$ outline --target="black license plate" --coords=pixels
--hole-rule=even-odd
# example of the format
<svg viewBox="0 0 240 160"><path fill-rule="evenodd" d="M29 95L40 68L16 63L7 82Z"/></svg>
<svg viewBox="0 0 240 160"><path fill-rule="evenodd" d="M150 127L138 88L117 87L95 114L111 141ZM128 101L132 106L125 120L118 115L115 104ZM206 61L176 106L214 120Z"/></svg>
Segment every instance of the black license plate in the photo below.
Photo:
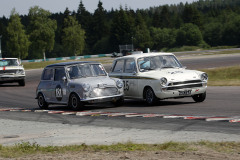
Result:
<svg viewBox="0 0 240 160"><path fill-rule="evenodd" d="M179 91L179 96L184 96L191 95L191 90L186 90L182 91Z"/></svg>

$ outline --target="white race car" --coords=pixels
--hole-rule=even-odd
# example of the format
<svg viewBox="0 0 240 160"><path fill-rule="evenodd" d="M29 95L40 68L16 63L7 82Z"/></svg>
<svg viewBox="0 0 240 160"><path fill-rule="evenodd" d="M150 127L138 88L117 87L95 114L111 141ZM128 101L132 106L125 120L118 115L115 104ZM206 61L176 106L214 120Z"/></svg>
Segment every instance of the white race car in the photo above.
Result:
<svg viewBox="0 0 240 160"><path fill-rule="evenodd" d="M7 83L18 82L20 86L25 86L25 72L23 67L20 63L17 58L0 58L0 84L3 83Z"/></svg>
<svg viewBox="0 0 240 160"><path fill-rule="evenodd" d="M124 83L124 98L134 98L145 99L146 103L150 105L154 104L159 100L173 98L192 97L195 102L203 102L206 97L206 92L208 77L206 73L200 71L194 70L189 70L182 66L174 54L170 53L148 53L144 54L139 54L126 56L115 59L112 65L109 75L110 77L114 77L122 79Z"/></svg>

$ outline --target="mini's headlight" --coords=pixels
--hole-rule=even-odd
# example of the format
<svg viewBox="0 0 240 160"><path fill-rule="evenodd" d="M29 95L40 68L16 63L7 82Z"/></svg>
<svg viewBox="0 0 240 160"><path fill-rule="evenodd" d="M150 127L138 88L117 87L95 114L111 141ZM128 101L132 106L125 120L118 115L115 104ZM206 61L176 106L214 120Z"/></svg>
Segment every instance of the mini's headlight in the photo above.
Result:
<svg viewBox="0 0 240 160"><path fill-rule="evenodd" d="M90 90L90 85L85 83L84 82L83 87L84 91L87 92Z"/></svg>
<svg viewBox="0 0 240 160"><path fill-rule="evenodd" d="M201 74L201 77L200 77L202 81L208 81L208 75L205 73Z"/></svg>
<svg viewBox="0 0 240 160"><path fill-rule="evenodd" d="M167 79L164 77L163 76L160 80L160 82L161 86L165 87L167 84Z"/></svg>
<svg viewBox="0 0 240 160"><path fill-rule="evenodd" d="M118 88L122 88L123 86L123 81L119 79L116 81L116 85Z"/></svg>

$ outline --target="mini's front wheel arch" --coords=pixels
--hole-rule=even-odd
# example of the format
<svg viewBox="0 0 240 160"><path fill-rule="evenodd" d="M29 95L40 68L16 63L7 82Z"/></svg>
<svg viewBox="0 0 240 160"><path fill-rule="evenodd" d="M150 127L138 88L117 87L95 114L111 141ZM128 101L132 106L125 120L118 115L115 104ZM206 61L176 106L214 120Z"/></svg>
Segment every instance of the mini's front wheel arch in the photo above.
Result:
<svg viewBox="0 0 240 160"><path fill-rule="evenodd" d="M145 97L143 97L148 105L155 105L158 101L159 100L156 96L152 88L150 87L146 87L144 90L143 96Z"/></svg>
<svg viewBox="0 0 240 160"><path fill-rule="evenodd" d="M112 102L114 105L118 107L118 106L122 106L124 103L124 97L123 96L121 97L117 100Z"/></svg>
<svg viewBox="0 0 240 160"><path fill-rule="evenodd" d="M69 98L69 107L74 110L78 110L82 108L83 108L84 104L80 101L80 99L78 95L74 93L72 93Z"/></svg>
<svg viewBox="0 0 240 160"><path fill-rule="evenodd" d="M39 93L37 99L38 100L38 104L39 108L44 109L48 109L49 104L46 102L44 97L42 93Z"/></svg>

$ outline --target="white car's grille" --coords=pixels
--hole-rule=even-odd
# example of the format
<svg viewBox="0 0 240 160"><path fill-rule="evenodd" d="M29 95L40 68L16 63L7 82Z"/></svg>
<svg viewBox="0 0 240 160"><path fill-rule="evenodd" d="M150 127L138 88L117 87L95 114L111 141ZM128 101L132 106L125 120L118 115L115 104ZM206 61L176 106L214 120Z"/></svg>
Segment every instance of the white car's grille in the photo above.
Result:
<svg viewBox="0 0 240 160"><path fill-rule="evenodd" d="M0 74L16 74L17 70L0 70Z"/></svg>
<svg viewBox="0 0 240 160"><path fill-rule="evenodd" d="M117 95L118 93L118 89L114 87L110 87L112 88L94 88L92 92L90 93L90 97L92 98L101 97L108 96Z"/></svg>
<svg viewBox="0 0 240 160"><path fill-rule="evenodd" d="M178 82L173 82L168 84L167 90L174 90L188 88L202 87L203 85L202 86L202 81L200 80L192 80L188 81Z"/></svg>

